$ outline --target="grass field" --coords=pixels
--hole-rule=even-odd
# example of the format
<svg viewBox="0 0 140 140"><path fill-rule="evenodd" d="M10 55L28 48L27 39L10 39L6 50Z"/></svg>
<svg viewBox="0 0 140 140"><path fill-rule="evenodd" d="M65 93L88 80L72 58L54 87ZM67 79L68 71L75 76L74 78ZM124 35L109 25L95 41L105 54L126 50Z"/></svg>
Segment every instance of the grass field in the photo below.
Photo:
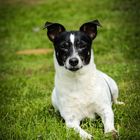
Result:
<svg viewBox="0 0 140 140"><path fill-rule="evenodd" d="M72 130L67 130L64 121L60 116L58 112L55 112L51 104L51 94L54 84L54 78L53 53L51 52L46 54L30 55L16 54L17 51L42 48L52 48L52 45L47 38L45 30L42 30L43 26L46 21L61 22L67 29L72 30L77 29L85 22L94 19L98 19L101 23L103 27L99 29L98 35L94 42L95 61L97 65L97 68L105 72L115 79L118 84L120 91L120 100L125 102L126 106L120 106L114 105L113 108L115 115L115 125L120 135L120 140L140 140L140 40L140 23L139 19L140 15L140 2L137 0L111 0L87 0L89 1L81 0L64 0L60 1L54 0L7 0L3 1L1 0L0 3L0 140L78 140L79 138L77 134ZM97 120L92 120L86 119L81 124L82 128L94 136L95 140L108 140L112 137L106 137L103 133L103 126L99 117Z"/></svg>

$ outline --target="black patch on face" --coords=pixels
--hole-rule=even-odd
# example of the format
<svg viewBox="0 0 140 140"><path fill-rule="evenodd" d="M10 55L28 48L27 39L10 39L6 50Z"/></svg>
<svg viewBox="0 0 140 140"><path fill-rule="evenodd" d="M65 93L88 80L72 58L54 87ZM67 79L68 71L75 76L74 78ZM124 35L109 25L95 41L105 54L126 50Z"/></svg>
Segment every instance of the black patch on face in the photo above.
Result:
<svg viewBox="0 0 140 140"><path fill-rule="evenodd" d="M70 57L73 53L73 45L71 41L70 40L70 35L73 34L75 36L74 43L75 50L78 54L79 55L81 60L82 60L83 65L85 65L89 64L91 55L91 47L92 41L89 36L88 36L84 33L80 31L74 31L68 32L64 31L66 32L62 32L59 36L55 38L54 42L55 52L58 63L60 66L64 66L65 63L68 57Z"/></svg>
<svg viewBox="0 0 140 140"><path fill-rule="evenodd" d="M71 55L71 49L70 51L71 47L72 43L71 45L69 37L70 35L70 33L68 32L64 32L62 33L57 37L56 37L54 41L55 53L58 63L60 66L64 66L64 64L69 56Z"/></svg>
<svg viewBox="0 0 140 140"><path fill-rule="evenodd" d="M74 45L76 49L76 50L78 53L78 54L80 57L84 65L85 65L89 64L91 56L91 45L92 41L87 35L82 32L78 31L79 32L75 32L75 43L74 41L75 44Z"/></svg>

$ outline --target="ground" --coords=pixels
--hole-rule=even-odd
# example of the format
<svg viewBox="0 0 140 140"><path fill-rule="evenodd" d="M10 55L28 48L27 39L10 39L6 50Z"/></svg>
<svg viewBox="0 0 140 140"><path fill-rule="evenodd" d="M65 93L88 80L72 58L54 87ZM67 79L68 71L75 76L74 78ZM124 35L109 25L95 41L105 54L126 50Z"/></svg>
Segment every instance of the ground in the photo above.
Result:
<svg viewBox="0 0 140 140"><path fill-rule="evenodd" d="M53 46L46 36L46 32L43 28L45 21L59 22L64 25L69 30L74 30L79 28L83 23L97 18L103 26L98 29L98 34L93 44L97 68L103 71L112 77L118 83L120 94L119 100L126 102L124 106L113 105L113 110L115 114L115 124L120 136L120 140L140 140L140 67L140 23L139 19L140 15L140 4L138 0L116 0L103 0L105 1L91 0L87 1L83 0L64 0L60 1L54 0L49 1L45 0L7 0L3 1L1 0L0 3L0 80L0 140L36 140L78 140L79 138L77 134L72 130L67 130L65 126L64 120L60 117L59 113L54 110L51 103L51 93L54 86ZM82 128L94 136L95 140L109 140L113 137L104 135L103 130L103 126L99 117L95 120L86 119L81 124ZM39 53L22 53L34 50L46 50Z"/></svg>

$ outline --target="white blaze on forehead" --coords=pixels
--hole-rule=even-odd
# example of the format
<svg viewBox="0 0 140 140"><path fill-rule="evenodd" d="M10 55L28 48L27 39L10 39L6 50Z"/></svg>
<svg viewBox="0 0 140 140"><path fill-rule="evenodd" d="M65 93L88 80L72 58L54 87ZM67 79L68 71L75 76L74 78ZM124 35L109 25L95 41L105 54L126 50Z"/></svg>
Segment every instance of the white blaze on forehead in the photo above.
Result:
<svg viewBox="0 0 140 140"><path fill-rule="evenodd" d="M74 45L74 41L75 37L74 34L70 34L70 40L73 45Z"/></svg>
<svg viewBox="0 0 140 140"><path fill-rule="evenodd" d="M74 46L75 36L75 35L71 33L70 36L70 41L72 44L73 51L72 56L78 55L77 54L77 53Z"/></svg>

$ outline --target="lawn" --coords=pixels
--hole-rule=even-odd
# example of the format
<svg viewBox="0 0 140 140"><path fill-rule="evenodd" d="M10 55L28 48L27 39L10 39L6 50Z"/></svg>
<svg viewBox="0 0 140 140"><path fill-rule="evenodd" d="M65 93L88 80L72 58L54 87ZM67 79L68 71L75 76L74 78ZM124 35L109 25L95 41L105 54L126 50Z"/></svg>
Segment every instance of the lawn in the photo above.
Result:
<svg viewBox="0 0 140 140"><path fill-rule="evenodd" d="M95 55L95 60L98 69L102 70L115 79L118 84L120 92L119 100L126 102L124 106L113 105L113 109L115 114L115 124L120 136L120 140L140 140L140 40L140 10L140 2L137 0L111 0L113 1L107 0L87 0L89 1L81 0L63 0L59 1L55 0L7 0L3 1L1 0L0 3L0 140L77 140L81 138L72 130L66 129L64 121L60 116L60 114L53 109L51 102L51 93L54 86L54 78L53 51L43 54L16 54L19 51L34 49L51 49L53 48L51 43L46 36L46 31L42 29L46 21L59 22L64 25L69 30L76 30L85 22L93 19L97 19L101 22L102 26L98 31L98 35L94 42L93 46ZM95 140L108 140L112 139L111 136L105 136L103 132L103 126L100 118L95 120L85 119L81 124L82 128L94 136Z"/></svg>

